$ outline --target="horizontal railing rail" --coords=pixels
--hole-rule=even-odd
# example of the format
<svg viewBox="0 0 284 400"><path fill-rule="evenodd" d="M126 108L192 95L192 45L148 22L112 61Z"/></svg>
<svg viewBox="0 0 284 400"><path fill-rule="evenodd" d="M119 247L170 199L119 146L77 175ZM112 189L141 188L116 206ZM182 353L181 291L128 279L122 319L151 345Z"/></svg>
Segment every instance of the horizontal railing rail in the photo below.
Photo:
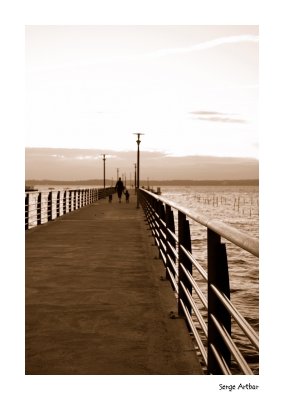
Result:
<svg viewBox="0 0 284 400"><path fill-rule="evenodd" d="M232 327L240 329L242 337L250 343L254 359L259 357L259 343L258 334L236 308L230 298L230 284L226 245L221 240L229 242L248 252L255 257L259 257L259 240L235 228L216 219L211 219L177 204L163 197L140 188L138 195L159 251L160 256L164 263L166 276L169 280L177 298L177 310L179 315L185 319L190 333L195 340L201 362L207 374L244 374L249 375L254 373L246 356L242 352L232 334ZM207 265L203 267L193 254L191 229L192 221L204 227L207 232L205 241L207 249Z"/></svg>
<svg viewBox="0 0 284 400"><path fill-rule="evenodd" d="M74 189L59 190L34 191L25 191L25 230L29 229L42 224L53 220L65 214L76 210L87 205L91 204L112 194L116 191L114 187L109 187L105 188Z"/></svg>

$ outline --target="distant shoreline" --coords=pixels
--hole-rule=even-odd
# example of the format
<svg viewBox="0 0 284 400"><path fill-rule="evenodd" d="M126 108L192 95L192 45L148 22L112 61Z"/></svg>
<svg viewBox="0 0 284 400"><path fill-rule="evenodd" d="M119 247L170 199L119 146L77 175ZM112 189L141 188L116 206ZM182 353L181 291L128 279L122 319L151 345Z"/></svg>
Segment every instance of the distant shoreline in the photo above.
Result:
<svg viewBox="0 0 284 400"><path fill-rule="evenodd" d="M150 187L157 186L259 186L259 179L246 179L242 180L157 180L147 181L143 180L140 182L140 186ZM85 180L68 180L64 181L48 180L37 180L29 179L25 181L25 185L29 186L46 185L56 186L59 185L71 185L90 186L94 185L96 186L100 185L103 186L103 180L99 179ZM108 179L106 181L106 186L110 186L115 184L115 182ZM126 183L129 187L133 184L133 180L130 185L127 181Z"/></svg>

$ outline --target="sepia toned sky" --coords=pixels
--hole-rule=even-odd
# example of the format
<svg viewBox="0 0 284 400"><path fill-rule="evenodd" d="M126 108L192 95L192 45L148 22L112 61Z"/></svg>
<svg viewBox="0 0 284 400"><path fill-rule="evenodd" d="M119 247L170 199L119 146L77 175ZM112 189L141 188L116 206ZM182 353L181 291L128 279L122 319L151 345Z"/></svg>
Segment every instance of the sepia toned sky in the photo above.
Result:
<svg viewBox="0 0 284 400"><path fill-rule="evenodd" d="M136 149L135 137L132 133L139 132L146 133L142 138L141 150L161 152L169 156L214 156L258 158L258 138L257 119L258 97L258 26L220 25L204 26L168 25L62 26L33 26L26 26L26 129L25 146L33 148L99 149L115 151L131 151Z"/></svg>

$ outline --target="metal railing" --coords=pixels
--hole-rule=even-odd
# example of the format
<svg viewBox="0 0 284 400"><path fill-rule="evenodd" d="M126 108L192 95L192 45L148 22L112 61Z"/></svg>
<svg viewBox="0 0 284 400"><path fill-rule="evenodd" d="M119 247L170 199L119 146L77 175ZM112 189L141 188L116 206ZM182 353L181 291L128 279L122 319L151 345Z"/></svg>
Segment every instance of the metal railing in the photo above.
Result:
<svg viewBox="0 0 284 400"><path fill-rule="evenodd" d="M230 286L226 244L221 242L221 238L258 257L258 240L218 220L210 219L157 195L143 189L139 189L139 200L143 208L165 267L166 276L169 280L177 298L177 314L185 319L190 335L194 337L198 353L203 367L207 374L240 374L253 375L251 367L232 336L232 326L237 326L243 336L249 343L256 359L258 360L259 346L258 334L236 308L230 299ZM194 221L206 228L207 232L206 244L207 250L207 266L203 267L193 254L190 221Z"/></svg>
<svg viewBox="0 0 284 400"><path fill-rule="evenodd" d="M40 191L31 191L25 192L25 230L29 229L42 224L53 220L67 213L69 213L87 205L91 204L114 193L116 191L112 186L107 188L76 189Z"/></svg>

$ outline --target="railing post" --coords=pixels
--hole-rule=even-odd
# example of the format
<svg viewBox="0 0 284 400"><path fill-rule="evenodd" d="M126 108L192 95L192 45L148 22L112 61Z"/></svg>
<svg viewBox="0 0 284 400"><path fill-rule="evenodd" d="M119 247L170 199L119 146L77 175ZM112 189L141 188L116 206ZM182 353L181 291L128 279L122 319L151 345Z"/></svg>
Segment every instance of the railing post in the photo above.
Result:
<svg viewBox="0 0 284 400"><path fill-rule="evenodd" d="M56 217L58 218L60 215L60 192L59 190L57 194L56 209Z"/></svg>
<svg viewBox="0 0 284 400"><path fill-rule="evenodd" d="M169 278L169 274L168 271L169 269L172 273L173 271L173 276L175 276L175 272L169 259L169 255L173 260L175 263L176 259L176 258L171 248L170 243L174 248L175 246L175 241L171 234L170 234L169 230L174 233L175 231L174 217L173 212L170 206L166 204L166 211L165 216L166 228L165 232L166 238L166 249L167 253L166 272L166 277ZM173 289L175 289L174 286Z"/></svg>
<svg viewBox="0 0 284 400"><path fill-rule="evenodd" d="M152 232L153 237L154 236L155 243L157 246L158 236L156 232L156 211L157 207L156 206L157 200L151 197L148 197L149 211L149 217L150 225ZM161 258L160 253L159 251L159 258ZM159 245L158 246L159 248Z"/></svg>
<svg viewBox="0 0 284 400"><path fill-rule="evenodd" d="M76 209L79 209L80 208L80 204L81 192L79 188L76 192L77 192L77 202Z"/></svg>
<svg viewBox="0 0 284 400"><path fill-rule="evenodd" d="M163 204L160 200L156 200L156 211L158 215L158 219L156 216L157 223L159 227L159 240L158 238L159 246L159 251L163 253L164 257L163 258L164 262L165 262L164 256L165 258L166 256L164 248L166 245L165 241L163 237L163 233L166 234L164 225L163 225L162 221L166 222L165 221L165 209ZM166 278L168 278L168 274L167 269L165 264L166 272ZM139 189L138 192L139 194Z"/></svg>
<svg viewBox="0 0 284 400"><path fill-rule="evenodd" d="M37 200L37 225L40 225L42 221L41 222L42 208L42 194L41 191L38 195Z"/></svg>
<svg viewBox="0 0 284 400"><path fill-rule="evenodd" d="M186 218L186 215L180 211L178 211L178 252L179 256L178 269L178 305L178 315L184 315L183 308L181 304L181 299L185 305L187 303L187 309L191 315L192 308L188 301L181 284L182 281L187 288L191 295L192 293L192 285L188 281L185 275L185 273L181 265L187 270L190 275L192 275L192 263L181 248L182 246L191 253L192 251L190 229L189 222Z"/></svg>
<svg viewBox="0 0 284 400"><path fill-rule="evenodd" d="M63 214L66 214L66 209L67 197L67 193L65 189L63 197Z"/></svg>
<svg viewBox="0 0 284 400"><path fill-rule="evenodd" d="M68 190L68 209L70 213L72 209L72 191Z"/></svg>
<svg viewBox="0 0 284 400"><path fill-rule="evenodd" d="M214 323L210 315L214 315L221 325L223 325L229 334L231 336L231 317L229 313L220 301L210 286L213 285L230 299L230 290L227 257L225 244L221 244L221 236L209 229L207 230L208 250L208 374L223 374L217 362L211 347L212 344L230 367L231 358L230 353Z"/></svg>
<svg viewBox="0 0 284 400"><path fill-rule="evenodd" d="M76 190L71 191L73 192L73 211L76 210L76 192L77 194Z"/></svg>
<svg viewBox="0 0 284 400"><path fill-rule="evenodd" d="M48 221L50 221L52 220L52 192L49 192L48 196L47 205L48 213L47 211Z"/></svg>
<svg viewBox="0 0 284 400"><path fill-rule="evenodd" d="M78 189L77 193L78 191L78 197L77 201L78 199L77 208L80 209L81 207L81 198L82 194L81 193L81 189Z"/></svg>

